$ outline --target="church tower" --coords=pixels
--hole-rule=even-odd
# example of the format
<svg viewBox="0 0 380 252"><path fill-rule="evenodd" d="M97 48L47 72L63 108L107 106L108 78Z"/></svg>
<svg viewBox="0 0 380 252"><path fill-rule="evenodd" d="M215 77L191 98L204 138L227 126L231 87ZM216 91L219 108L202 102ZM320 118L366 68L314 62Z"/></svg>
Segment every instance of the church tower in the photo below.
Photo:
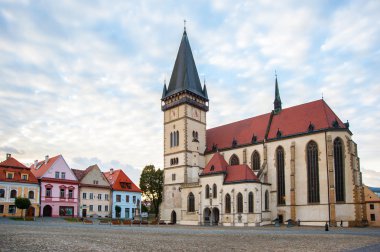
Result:
<svg viewBox="0 0 380 252"><path fill-rule="evenodd" d="M200 172L205 166L205 160L204 153L206 146L206 113L208 110L208 98L206 85L202 86L199 78L186 31L185 28L182 38L168 87L164 84L161 102L161 107L164 114L164 184L163 201L161 205L161 220L176 222L181 222L181 211L187 207L183 205L183 196L181 196L181 190L186 187L194 187L198 186Z"/></svg>

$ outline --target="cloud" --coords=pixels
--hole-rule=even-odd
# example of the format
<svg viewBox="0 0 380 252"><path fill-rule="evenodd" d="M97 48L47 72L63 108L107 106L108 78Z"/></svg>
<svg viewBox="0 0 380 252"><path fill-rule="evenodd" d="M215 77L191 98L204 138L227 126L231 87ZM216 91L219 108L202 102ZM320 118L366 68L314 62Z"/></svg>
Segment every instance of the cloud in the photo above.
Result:
<svg viewBox="0 0 380 252"><path fill-rule="evenodd" d="M362 175L363 183L368 186L373 187L380 187L380 172L375 170L369 169L362 169Z"/></svg>

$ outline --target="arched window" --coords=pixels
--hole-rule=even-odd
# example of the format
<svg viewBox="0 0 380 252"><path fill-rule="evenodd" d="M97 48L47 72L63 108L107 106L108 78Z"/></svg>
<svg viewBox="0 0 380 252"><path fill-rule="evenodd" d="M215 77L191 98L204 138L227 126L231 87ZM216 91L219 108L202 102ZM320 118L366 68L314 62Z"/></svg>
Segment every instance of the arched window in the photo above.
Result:
<svg viewBox="0 0 380 252"><path fill-rule="evenodd" d="M28 196L29 199L34 199L34 191L29 191Z"/></svg>
<svg viewBox="0 0 380 252"><path fill-rule="evenodd" d="M170 147L173 147L173 134L171 131L170 136Z"/></svg>
<svg viewBox="0 0 380 252"><path fill-rule="evenodd" d="M342 140L340 138L336 138L334 141L334 158L335 178L336 198L337 203L338 202L344 202L345 200L345 182L344 175L345 177L344 170L344 156Z"/></svg>
<svg viewBox="0 0 380 252"><path fill-rule="evenodd" d="M243 195L240 193L238 193L237 196L237 213L242 213L243 211Z"/></svg>
<svg viewBox="0 0 380 252"><path fill-rule="evenodd" d="M249 213L253 213L254 211L254 197L253 192L250 192L248 196L248 211Z"/></svg>
<svg viewBox="0 0 380 252"><path fill-rule="evenodd" d="M15 190L11 190L10 198L16 198L17 196L17 191Z"/></svg>
<svg viewBox="0 0 380 252"><path fill-rule="evenodd" d="M0 189L0 198L4 198L5 196L5 190L4 189Z"/></svg>
<svg viewBox="0 0 380 252"><path fill-rule="evenodd" d="M188 212L195 212L195 201L194 196L192 192L190 192L188 196Z"/></svg>
<svg viewBox="0 0 380 252"><path fill-rule="evenodd" d="M252 155L252 169L255 170L260 170L260 156L258 152L256 151L254 151Z"/></svg>
<svg viewBox="0 0 380 252"><path fill-rule="evenodd" d="M311 203L316 203L320 202L319 189L319 177L318 156L318 147L316 143L314 141L310 141L307 146L307 168L308 190L308 202Z"/></svg>
<svg viewBox="0 0 380 252"><path fill-rule="evenodd" d="M230 165L239 165L239 157L238 159L237 155L233 154L230 159Z"/></svg>
<svg viewBox="0 0 380 252"><path fill-rule="evenodd" d="M285 205L285 178L284 159L284 150L282 146L278 147L276 151L277 171L277 204L280 205Z"/></svg>
<svg viewBox="0 0 380 252"><path fill-rule="evenodd" d="M209 185L206 185L205 190L205 198L208 199L210 195L209 196L210 190Z"/></svg>
<svg viewBox="0 0 380 252"><path fill-rule="evenodd" d="M176 132L173 132L173 146L177 146L176 142L177 144L177 136Z"/></svg>
<svg viewBox="0 0 380 252"><path fill-rule="evenodd" d="M179 146L179 131L176 131L176 146Z"/></svg>
<svg viewBox="0 0 380 252"><path fill-rule="evenodd" d="M269 193L267 189L265 192L265 211L268 211L269 209Z"/></svg>
<svg viewBox="0 0 380 252"><path fill-rule="evenodd" d="M231 198L229 194L226 194L225 199L225 213L231 213Z"/></svg>
<svg viewBox="0 0 380 252"><path fill-rule="evenodd" d="M213 198L217 198L217 188L216 184L213 184L213 188L212 192L213 190L213 196L212 194Z"/></svg>

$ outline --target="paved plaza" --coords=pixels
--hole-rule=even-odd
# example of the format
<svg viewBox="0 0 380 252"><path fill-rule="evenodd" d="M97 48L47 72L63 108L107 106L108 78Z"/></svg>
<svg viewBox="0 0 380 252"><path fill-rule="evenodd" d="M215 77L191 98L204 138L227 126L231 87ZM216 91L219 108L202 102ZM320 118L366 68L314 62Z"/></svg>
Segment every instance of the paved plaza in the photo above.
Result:
<svg viewBox="0 0 380 252"><path fill-rule="evenodd" d="M95 222L92 226L79 223L70 223L60 219L40 219L34 222L17 221L0 218L0 251L140 251L350 251L380 251L380 229L372 228L332 228L327 232L321 227L295 227L289 228L285 226L278 228L272 226L264 227L247 227L243 228L231 227L213 227L175 226L120 226L100 225Z"/></svg>

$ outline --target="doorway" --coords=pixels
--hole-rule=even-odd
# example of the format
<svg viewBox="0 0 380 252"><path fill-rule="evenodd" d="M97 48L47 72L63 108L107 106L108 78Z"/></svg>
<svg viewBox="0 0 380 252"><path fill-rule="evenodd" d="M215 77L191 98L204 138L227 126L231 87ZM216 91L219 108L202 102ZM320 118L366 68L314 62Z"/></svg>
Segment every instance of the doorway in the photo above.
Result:
<svg viewBox="0 0 380 252"><path fill-rule="evenodd" d="M43 217L52 217L52 207L50 205L46 205L43 209Z"/></svg>
<svg viewBox="0 0 380 252"><path fill-rule="evenodd" d="M211 224L214 225L218 225L219 221L219 209L215 207L215 208L212 209L211 222L212 220Z"/></svg>
<svg viewBox="0 0 380 252"><path fill-rule="evenodd" d="M172 224L176 224L176 212L173 210L171 214L171 222Z"/></svg>
<svg viewBox="0 0 380 252"><path fill-rule="evenodd" d="M209 208L205 208L204 211L204 225L210 225L211 210Z"/></svg>
<svg viewBox="0 0 380 252"><path fill-rule="evenodd" d="M35 208L31 206L27 209L26 216L29 217L34 217L35 215Z"/></svg>
<svg viewBox="0 0 380 252"><path fill-rule="evenodd" d="M86 218L87 214L87 209L82 209L82 217L85 218Z"/></svg>

